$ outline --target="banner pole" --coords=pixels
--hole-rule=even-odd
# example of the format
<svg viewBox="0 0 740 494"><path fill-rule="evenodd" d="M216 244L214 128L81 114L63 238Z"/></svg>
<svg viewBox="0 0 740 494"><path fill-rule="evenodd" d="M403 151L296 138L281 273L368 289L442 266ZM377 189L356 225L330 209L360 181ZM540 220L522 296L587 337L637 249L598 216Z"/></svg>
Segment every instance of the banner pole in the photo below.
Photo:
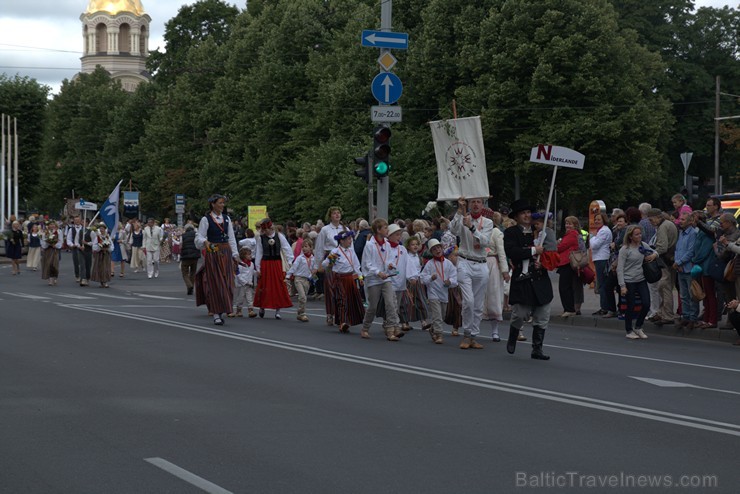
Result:
<svg viewBox="0 0 740 494"><path fill-rule="evenodd" d="M542 235L539 235L535 242L536 245L542 245L544 241L546 232L547 224L548 217L552 199L558 167L559 166L555 166L553 171L550 188L548 196L547 204L545 212L544 223Z"/></svg>

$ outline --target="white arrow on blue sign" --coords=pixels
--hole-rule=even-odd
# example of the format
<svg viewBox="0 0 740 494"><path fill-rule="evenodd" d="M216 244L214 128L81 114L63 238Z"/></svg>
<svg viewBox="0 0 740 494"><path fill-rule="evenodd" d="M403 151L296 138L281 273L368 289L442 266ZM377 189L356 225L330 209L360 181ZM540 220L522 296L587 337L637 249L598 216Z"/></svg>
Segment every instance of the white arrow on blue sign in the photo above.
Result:
<svg viewBox="0 0 740 494"><path fill-rule="evenodd" d="M400 79L394 73L379 73L373 80L371 86L373 96L382 104L388 105L397 102L401 96L403 90L403 86Z"/></svg>
<svg viewBox="0 0 740 494"><path fill-rule="evenodd" d="M361 42L362 46L380 48L403 49L408 49L408 33L388 32L368 30L363 30L361 38Z"/></svg>

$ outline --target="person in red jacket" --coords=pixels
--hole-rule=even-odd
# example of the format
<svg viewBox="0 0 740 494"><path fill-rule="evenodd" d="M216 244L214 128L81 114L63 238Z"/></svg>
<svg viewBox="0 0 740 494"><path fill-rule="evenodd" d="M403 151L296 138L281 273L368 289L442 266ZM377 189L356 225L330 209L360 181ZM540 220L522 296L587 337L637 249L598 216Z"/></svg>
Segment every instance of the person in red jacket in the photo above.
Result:
<svg viewBox="0 0 740 494"><path fill-rule="evenodd" d="M565 225L566 231L564 235L558 243L557 250L559 257L559 261L557 271L559 275L559 282L558 286L563 310L561 317L566 317L575 316L577 312L576 307L576 295L579 290L581 295L580 299L583 300L583 286L578 278L577 271L570 266L570 253L574 251L586 250L580 232L580 225L578 219L572 215L565 218Z"/></svg>

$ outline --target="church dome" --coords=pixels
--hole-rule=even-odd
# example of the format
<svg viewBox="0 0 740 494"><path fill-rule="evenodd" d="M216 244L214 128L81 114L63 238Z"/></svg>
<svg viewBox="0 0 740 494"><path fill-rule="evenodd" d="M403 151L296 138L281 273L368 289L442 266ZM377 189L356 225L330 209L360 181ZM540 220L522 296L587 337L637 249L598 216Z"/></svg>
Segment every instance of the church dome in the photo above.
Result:
<svg viewBox="0 0 740 494"><path fill-rule="evenodd" d="M142 4L140 0L90 0L87 8L86 13L90 14L101 11L114 15L121 12L129 12L139 16L143 15L145 12Z"/></svg>

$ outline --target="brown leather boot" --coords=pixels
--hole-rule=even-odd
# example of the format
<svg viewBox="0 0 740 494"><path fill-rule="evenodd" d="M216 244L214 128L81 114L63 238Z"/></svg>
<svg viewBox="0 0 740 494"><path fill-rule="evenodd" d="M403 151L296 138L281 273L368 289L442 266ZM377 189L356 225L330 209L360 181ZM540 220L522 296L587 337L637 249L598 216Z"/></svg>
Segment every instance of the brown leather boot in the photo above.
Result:
<svg viewBox="0 0 740 494"><path fill-rule="evenodd" d="M459 346L460 349L469 349L471 344L471 339L468 337L464 337Z"/></svg>

